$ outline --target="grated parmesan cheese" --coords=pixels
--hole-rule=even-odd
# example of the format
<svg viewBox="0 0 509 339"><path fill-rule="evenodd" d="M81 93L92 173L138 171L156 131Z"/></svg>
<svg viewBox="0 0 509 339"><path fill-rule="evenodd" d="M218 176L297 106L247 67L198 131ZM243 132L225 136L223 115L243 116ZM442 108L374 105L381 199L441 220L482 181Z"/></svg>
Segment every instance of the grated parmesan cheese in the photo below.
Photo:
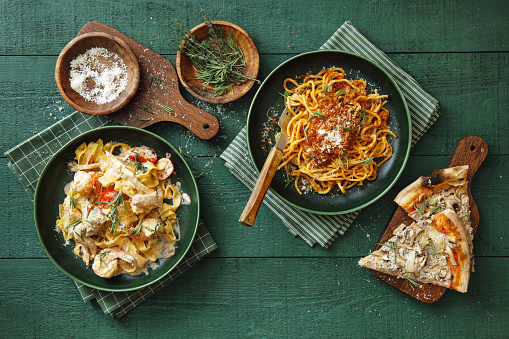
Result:
<svg viewBox="0 0 509 339"><path fill-rule="evenodd" d="M110 52L105 48L99 47L95 47L88 50L71 61L70 80L71 88L83 97L85 100L94 102L98 104L103 104L108 103L117 99L127 86L128 80L127 69L123 61L117 54Z"/></svg>

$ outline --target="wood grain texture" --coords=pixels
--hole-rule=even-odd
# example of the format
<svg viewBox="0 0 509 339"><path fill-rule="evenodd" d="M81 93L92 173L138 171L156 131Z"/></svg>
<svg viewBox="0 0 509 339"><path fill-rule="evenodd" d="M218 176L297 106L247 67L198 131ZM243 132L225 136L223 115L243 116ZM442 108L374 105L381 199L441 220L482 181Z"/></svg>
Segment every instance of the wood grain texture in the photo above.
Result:
<svg viewBox="0 0 509 339"><path fill-rule="evenodd" d="M201 139L210 139L216 135L219 129L219 123L216 117L205 111L188 103L182 96L179 90L178 78L174 66L168 60L123 34L104 24L92 21L88 23L80 30L79 35L94 32L105 32L121 39L127 43L137 57L140 68L140 84L136 93L130 102L123 108L107 116L122 125L140 127L147 127L157 122L164 121L176 122L188 129Z"/></svg>
<svg viewBox="0 0 509 339"><path fill-rule="evenodd" d="M461 139L458 143L452 154L447 167L452 167L465 165L469 165L467 176L468 184L468 192L470 208L470 219L474 235L479 225L479 212L470 190L472 178L485 159L488 153L488 147L486 142L481 138L474 136L468 136ZM447 289L447 288L430 284L421 283L418 287L412 288L402 279L371 269L372 273L380 279L397 288L403 292L421 301L428 303L433 303L440 299ZM413 221L402 207L398 207L375 247L374 251L379 249L383 243L386 243L393 235L393 231L401 224L410 225ZM434 175L435 171L429 175L430 176Z"/></svg>
<svg viewBox="0 0 509 339"><path fill-rule="evenodd" d="M238 221L247 226L253 226L259 209L262 203L268 189L276 173L283 156L283 151L276 147L272 147L274 148L270 151L264 164L254 187L251 195Z"/></svg>
<svg viewBox="0 0 509 339"><path fill-rule="evenodd" d="M398 336L423 338L448 337L505 337L509 329L509 294L504 288L509 278L509 232L505 208L509 203L509 175L509 120L506 113L509 101L509 24L506 19L509 3L501 0L476 1L396 1L342 2L297 0L290 2L225 0L220 2L179 0L171 1L150 0L100 1L0 0L0 101L2 120L0 127L0 180L3 239L0 243L0 318L0 329L14 337L116 337L131 338L167 335L189 338L259 338L328 337L363 338ZM31 201L7 166L6 151L75 111L60 97L53 78L58 54L85 24L93 20L107 24L175 64L177 47L167 41L178 36L171 30L176 17L190 28L202 22L200 8L204 8L212 20L224 20L242 27L256 43L260 58L259 80L263 80L277 65L300 53L318 49L344 21L350 21L439 101L441 116L412 151L405 170L393 188L376 203L361 211L351 227L327 249L307 246L301 239L292 237L284 225L262 204L254 228L240 226L237 220L252 192L229 173L219 156L243 127L257 85L235 102L215 105L199 101L180 86L182 96L188 103L214 115L221 126L215 137L204 141L179 124L164 121L147 127L184 152L192 170L203 175L197 180L201 199L201 216L220 247L216 252L120 320L104 315L96 303L83 303L73 282L61 274L45 256L35 232ZM477 135L489 143L489 153L470 185L480 215L479 226L474 239L476 267L466 294L449 291L434 304L426 304L396 290L356 264L359 258L369 254L397 207L392 200L399 191L419 176L447 166L458 140L470 135Z"/></svg>
<svg viewBox="0 0 509 339"><path fill-rule="evenodd" d="M376 279L368 271L356 266L356 258L255 258L251 259L233 258L208 258L147 301L121 319L111 319L102 312L95 302L85 303L78 296L73 281L58 273L49 260L17 260L1 261L4 270L13 273L0 276L2 304L0 317L5 320L0 327L17 336L42 337L121 337L125 338L156 337L164 333L187 338L236 338L240 337L269 338L309 338L318 337L373 338L391 334L406 337L425 338L447 333L455 337L484 337L488 332L491 338L503 338L509 329L507 305L509 301L507 294L500 294L500 288L509 278L509 258L478 258L478 273L473 278L471 291L466 295L453 291L434 304L424 304L401 293L392 293L391 287Z"/></svg>

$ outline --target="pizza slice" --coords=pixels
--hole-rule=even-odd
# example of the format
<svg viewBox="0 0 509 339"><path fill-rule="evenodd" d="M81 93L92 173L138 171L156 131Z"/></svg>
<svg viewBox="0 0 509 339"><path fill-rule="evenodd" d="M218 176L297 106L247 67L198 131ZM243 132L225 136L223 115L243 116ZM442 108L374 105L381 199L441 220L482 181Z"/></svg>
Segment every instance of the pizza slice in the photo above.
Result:
<svg viewBox="0 0 509 339"><path fill-rule="evenodd" d="M454 210L460 217L462 223L469 233L473 233L470 221L470 208L467 182L468 165L463 165L434 171L432 175L428 177L421 177L405 188L397 195L394 201L404 209L412 219L419 221L427 218L441 211L448 209Z"/></svg>
<svg viewBox="0 0 509 339"><path fill-rule="evenodd" d="M422 282L449 288L466 293L470 275L472 246L471 237L464 227L457 213L450 209L445 210L435 214L426 219L413 222L409 225L402 224L393 231L393 235L387 242L380 244L380 248L359 261L359 265L371 269L392 275L403 279L415 286Z"/></svg>

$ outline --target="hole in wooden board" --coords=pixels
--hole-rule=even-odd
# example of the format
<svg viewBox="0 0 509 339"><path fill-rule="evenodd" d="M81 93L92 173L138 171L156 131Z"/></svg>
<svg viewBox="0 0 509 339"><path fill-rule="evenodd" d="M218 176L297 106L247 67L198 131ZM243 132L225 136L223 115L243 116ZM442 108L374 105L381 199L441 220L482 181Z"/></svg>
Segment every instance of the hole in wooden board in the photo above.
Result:
<svg viewBox="0 0 509 339"><path fill-rule="evenodd" d="M473 144L470 148L470 149L472 152L476 150L476 146L474 145Z"/></svg>
<svg viewBox="0 0 509 339"><path fill-rule="evenodd" d="M209 124L205 123L204 122L203 127L204 129L208 129L209 128Z"/></svg>

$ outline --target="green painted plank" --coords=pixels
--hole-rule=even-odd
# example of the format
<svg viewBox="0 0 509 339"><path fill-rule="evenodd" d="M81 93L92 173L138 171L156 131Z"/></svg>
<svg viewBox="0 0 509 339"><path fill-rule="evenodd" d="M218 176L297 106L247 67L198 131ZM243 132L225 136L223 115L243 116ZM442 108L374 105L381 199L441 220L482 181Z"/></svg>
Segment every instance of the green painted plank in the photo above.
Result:
<svg viewBox="0 0 509 339"><path fill-rule="evenodd" d="M93 0L84 4L80 1L29 0L25 1L4 0L0 4L0 11L3 19L0 23L0 31L4 33L4 43L0 44L0 55L56 55L76 34L83 25L92 20L103 22L124 33L157 52L167 54L175 53L175 47L168 43L168 38L176 37L172 29L175 18L179 19L189 28L201 23L200 8L205 8L211 19L230 21L244 28L252 37L262 53L299 53L318 48L324 41L328 39L343 22L350 21L369 38L387 52L423 52L508 51L509 27L506 17L509 8L507 2L502 0L491 0L480 3L476 1L445 1L425 2L417 0L406 1L332 2L323 0L317 1L295 0L290 3L259 0L247 3L236 0L226 0L217 3L203 0L195 1L145 1L141 0L122 2Z"/></svg>
<svg viewBox="0 0 509 339"><path fill-rule="evenodd" d="M72 281L58 272L48 260L0 260L3 271L10 273L0 275L1 329L8 330L12 337L152 337L170 333L176 337L223 337L227 338L250 337L290 338L299 337L361 337L365 338L395 336L424 338L446 333L448 337L504 337L509 329L508 316L509 295L500 291L509 278L509 258L477 258L476 272L471 275L469 290L466 294L448 290L436 304L424 304L406 295L374 277L369 270L357 266L357 258L276 258L230 259L206 258L203 262L119 320L112 319L102 313L95 303L83 303Z"/></svg>
<svg viewBox="0 0 509 339"><path fill-rule="evenodd" d="M355 221L351 228L328 249L317 247L311 248L301 239L293 237L282 223L263 205L254 226L250 228L238 223L238 219L250 195L250 191L233 176L224 166L223 160L218 157L192 157L187 159L193 171L204 174L197 181L201 197L202 217L220 248L211 255L219 257L282 257L286 256L333 257L361 256L367 254L374 246L383 231L396 207L392 200L401 189L419 176L431 173L434 169L446 166L449 157L425 157L411 156L402 177L393 188L375 204L364 209ZM507 256L508 250L509 228L498 225L505 225L506 218L503 206L509 205L509 197L505 195L495 196L493 192L502 192L509 191L509 181L504 169L509 167L509 156L488 156L474 178L472 185L472 193L480 211L481 223L474 240L475 256ZM7 230L7 235L0 244L0 258L45 258L35 231L30 200L6 165L6 159L0 159L0 174L9 179L0 183L0 191L6 192L9 199L0 199L0 207L6 217L0 220L0 229ZM493 204L495 198L499 203Z"/></svg>
<svg viewBox="0 0 509 339"><path fill-rule="evenodd" d="M393 55L394 60L410 73L428 91L438 99L442 116L411 152L416 155L449 155L458 141L466 135L478 135L486 140L490 148L490 154L508 154L509 146L509 120L505 114L509 100L509 54L505 53L472 54L403 54ZM0 57L0 102L3 122L0 126L0 149L1 153L70 114L73 110L59 95L53 79L56 57ZM200 140L176 124L166 122L150 126L149 130L156 132L192 155L218 156L232 140L245 123L251 101L256 91L256 87L236 102L223 105L213 105L202 102L189 95L185 90L181 89L184 96L189 102L215 115L220 122L221 129L216 138L209 141ZM278 65L292 55L262 55L259 79L263 79ZM166 56L174 63L174 56ZM32 123L27 127L27 120Z"/></svg>

